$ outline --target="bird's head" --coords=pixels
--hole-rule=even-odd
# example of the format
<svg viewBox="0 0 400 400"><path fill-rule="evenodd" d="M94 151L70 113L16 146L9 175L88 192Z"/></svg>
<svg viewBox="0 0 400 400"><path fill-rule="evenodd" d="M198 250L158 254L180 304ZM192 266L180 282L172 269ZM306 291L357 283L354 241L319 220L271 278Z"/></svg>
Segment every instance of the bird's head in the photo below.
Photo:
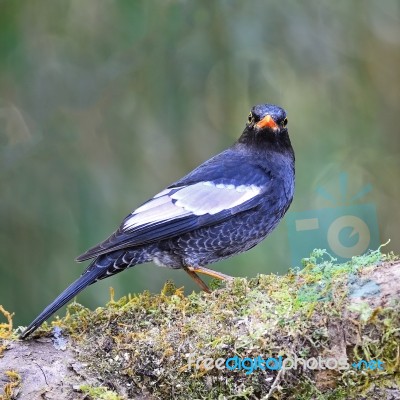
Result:
<svg viewBox="0 0 400 400"><path fill-rule="evenodd" d="M257 145L266 144L275 144L279 147L291 147L287 127L288 121L285 110L278 106L270 104L262 104L253 106L248 117L248 121L242 135L238 141L245 144L249 144L253 143Z"/></svg>

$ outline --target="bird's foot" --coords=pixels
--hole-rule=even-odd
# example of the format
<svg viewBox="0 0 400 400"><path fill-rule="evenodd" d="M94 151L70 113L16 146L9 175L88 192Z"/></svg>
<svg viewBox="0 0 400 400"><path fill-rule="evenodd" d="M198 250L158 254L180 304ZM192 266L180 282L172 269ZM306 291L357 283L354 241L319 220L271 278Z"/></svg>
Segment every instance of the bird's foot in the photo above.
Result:
<svg viewBox="0 0 400 400"><path fill-rule="evenodd" d="M190 269L188 269L193 267L183 267L184 269L188 274L198 285L201 289L207 293L211 293L211 291L203 280L194 272Z"/></svg>
<svg viewBox="0 0 400 400"><path fill-rule="evenodd" d="M234 278L230 276L213 270L203 267L193 267L189 266L188 269L193 272L200 273L207 275L214 278L222 280L233 280Z"/></svg>
<svg viewBox="0 0 400 400"><path fill-rule="evenodd" d="M212 293L208 287L205 283L196 273L200 273L220 280L232 280L233 278L234 277L203 267L201 267L185 266L184 269L195 282L199 285L202 290L208 293Z"/></svg>

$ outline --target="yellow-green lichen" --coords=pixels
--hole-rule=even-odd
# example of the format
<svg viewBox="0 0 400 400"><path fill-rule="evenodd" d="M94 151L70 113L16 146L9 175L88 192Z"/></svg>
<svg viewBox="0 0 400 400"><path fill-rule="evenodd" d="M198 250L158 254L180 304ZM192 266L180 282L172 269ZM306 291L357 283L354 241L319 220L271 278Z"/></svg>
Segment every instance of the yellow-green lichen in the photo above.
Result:
<svg viewBox="0 0 400 400"><path fill-rule="evenodd" d="M12 314L4 309L2 305L0 305L0 314L2 314L6 320L8 322L2 323L0 323L0 339L9 339L12 337L13 331L13 322L12 320L13 314ZM0 356L1 354L1 349L0 351Z"/></svg>
<svg viewBox="0 0 400 400"><path fill-rule="evenodd" d="M15 398L14 393L16 389L20 386L21 382L21 378L19 374L15 371L13 370L9 370L4 372L6 376L8 381L4 386L2 389L3 394L0 394L0 400L11 400Z"/></svg>

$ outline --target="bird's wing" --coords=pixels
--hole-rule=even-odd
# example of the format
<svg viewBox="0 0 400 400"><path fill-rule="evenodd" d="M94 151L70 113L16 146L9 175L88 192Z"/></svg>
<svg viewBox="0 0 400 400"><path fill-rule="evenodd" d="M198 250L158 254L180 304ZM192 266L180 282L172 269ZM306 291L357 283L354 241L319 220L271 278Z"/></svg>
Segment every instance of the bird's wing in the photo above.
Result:
<svg viewBox="0 0 400 400"><path fill-rule="evenodd" d="M256 207L269 187L269 178L264 172L246 163L237 163L226 162L222 165L216 160L212 160L203 165L201 174L196 173L199 168L158 194L128 215L116 232L103 242L89 250L77 258L78 261L86 260L108 252L128 247L140 245L174 237L198 228L215 224L224 220L237 213ZM200 176L204 179L199 180Z"/></svg>

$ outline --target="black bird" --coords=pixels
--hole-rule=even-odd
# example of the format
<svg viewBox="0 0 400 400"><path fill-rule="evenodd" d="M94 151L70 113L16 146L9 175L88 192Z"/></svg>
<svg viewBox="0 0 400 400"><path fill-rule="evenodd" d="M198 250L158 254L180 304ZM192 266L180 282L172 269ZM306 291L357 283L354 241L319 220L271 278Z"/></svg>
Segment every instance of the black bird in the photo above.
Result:
<svg viewBox="0 0 400 400"><path fill-rule="evenodd" d="M208 293L208 287L196 274L200 273L221 279L229 279L227 275L205 268L207 265L248 250L264 239L277 225L292 202L295 182L294 155L288 133L286 112L276 105L262 104L252 108L242 135L233 146L213 157L153 197L126 217L117 231L104 241L78 257L77 262L94 259L82 275L54 300L21 334L21 338L25 338L38 328L46 319L86 287L100 280L136 265L152 261L158 265L177 269L182 268Z"/></svg>

